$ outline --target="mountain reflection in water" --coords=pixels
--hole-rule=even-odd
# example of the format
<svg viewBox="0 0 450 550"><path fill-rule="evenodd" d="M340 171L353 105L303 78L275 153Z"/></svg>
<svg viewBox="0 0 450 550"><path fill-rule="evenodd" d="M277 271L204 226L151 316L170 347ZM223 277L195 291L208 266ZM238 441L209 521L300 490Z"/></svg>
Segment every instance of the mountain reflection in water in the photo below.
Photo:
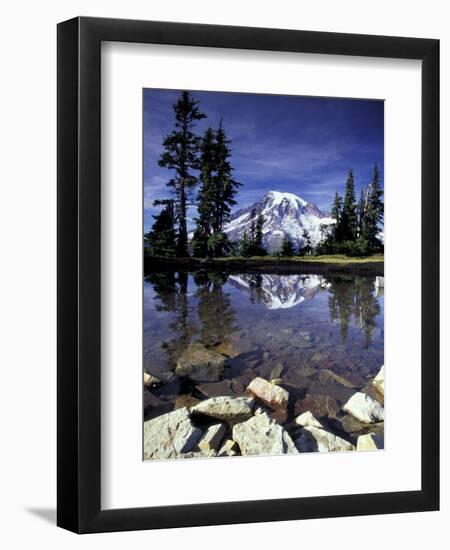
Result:
<svg viewBox="0 0 450 550"><path fill-rule="evenodd" d="M179 355L191 342L199 341L208 346L226 345L237 354L253 354L246 367L257 375L268 377L275 365L282 361L285 370L284 379L295 381L299 372L306 367L331 367L337 373L350 375L361 387L364 381L377 373L384 360L384 297L375 277L349 276L251 274L230 274L203 271L194 273L172 272L147 274L144 283L144 366L150 372L166 381L175 381L174 368ZM165 384L162 391L173 391L173 400L180 391L179 381L172 386ZM240 367L231 377L241 373Z"/></svg>

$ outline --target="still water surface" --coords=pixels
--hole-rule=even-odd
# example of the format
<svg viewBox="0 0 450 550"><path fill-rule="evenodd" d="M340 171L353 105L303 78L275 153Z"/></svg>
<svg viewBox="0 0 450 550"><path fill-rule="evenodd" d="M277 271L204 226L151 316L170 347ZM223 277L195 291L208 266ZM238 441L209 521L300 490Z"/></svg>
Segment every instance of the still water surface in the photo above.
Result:
<svg viewBox="0 0 450 550"><path fill-rule="evenodd" d="M384 296L375 276L326 276L319 274L251 274L226 274L201 271L194 273L169 272L147 274L144 280L144 365L146 370L165 382L153 391L144 402L144 419L152 418L180 406L216 395L244 395L248 383L257 375L266 379L281 378L284 386L288 389L294 404L289 413L295 415L295 401L314 394L331 395L340 405L357 389L361 388L376 375L384 361ZM177 359L189 343L199 341L209 347L225 351L233 356L221 381L207 384L195 384L188 380L180 379L173 373ZM342 376L353 385L353 389L327 382L321 372L324 368Z"/></svg>

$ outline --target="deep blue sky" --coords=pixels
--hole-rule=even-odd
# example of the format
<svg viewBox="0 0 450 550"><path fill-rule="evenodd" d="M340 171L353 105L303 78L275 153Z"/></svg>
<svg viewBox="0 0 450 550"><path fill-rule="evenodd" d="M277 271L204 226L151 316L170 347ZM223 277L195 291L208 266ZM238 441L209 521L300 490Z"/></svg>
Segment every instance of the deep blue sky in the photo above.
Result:
<svg viewBox="0 0 450 550"><path fill-rule="evenodd" d="M243 184L239 189L236 209L252 204L270 190L294 193L329 212L335 191L342 194L349 169L353 168L357 194L371 180L374 162L378 162L383 182L384 140L384 101L349 99L194 91L192 95L200 102L199 107L208 117L198 122L196 129L201 135L207 126L216 127L222 117L225 130L232 143L232 162L235 178ZM173 104L179 96L180 90L144 89L144 226L147 231L154 221L151 215L160 211L152 207L153 199L170 197L170 189L165 186L172 172L158 166L164 136L172 130L174 121ZM189 217L195 217L195 211L190 208Z"/></svg>

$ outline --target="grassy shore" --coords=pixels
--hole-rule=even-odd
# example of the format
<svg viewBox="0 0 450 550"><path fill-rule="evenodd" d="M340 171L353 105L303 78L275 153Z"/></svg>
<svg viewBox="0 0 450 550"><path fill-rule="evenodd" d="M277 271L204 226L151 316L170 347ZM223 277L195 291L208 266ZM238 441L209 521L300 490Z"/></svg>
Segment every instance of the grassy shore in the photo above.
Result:
<svg viewBox="0 0 450 550"><path fill-rule="evenodd" d="M175 270L184 271L211 270L239 273L277 273L281 274L298 273L343 273L367 275L384 275L384 255L377 255L365 257L349 257L342 255L324 255L322 256L288 257L278 257L270 256L245 258L241 257L228 257L211 259L189 258L179 258L169 259L145 256L144 261L144 272L171 271Z"/></svg>
<svg viewBox="0 0 450 550"><path fill-rule="evenodd" d="M376 255L361 257L351 257L340 254L336 254L334 255L302 256L287 257L267 256L256 256L248 258L238 257L228 257L212 259L207 261L219 262L242 261L254 261L272 263L310 263L343 264L353 264L378 263L384 263L384 255ZM200 259L192 258L197 261L201 261Z"/></svg>

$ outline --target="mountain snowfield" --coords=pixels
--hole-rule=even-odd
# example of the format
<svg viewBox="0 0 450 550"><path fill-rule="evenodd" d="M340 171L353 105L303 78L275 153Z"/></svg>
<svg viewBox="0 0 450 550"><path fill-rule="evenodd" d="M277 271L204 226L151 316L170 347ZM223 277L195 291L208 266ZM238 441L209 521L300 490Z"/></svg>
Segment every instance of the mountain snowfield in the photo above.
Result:
<svg viewBox="0 0 450 550"><path fill-rule="evenodd" d="M285 236L288 234L297 247L303 247L305 243L303 233L307 232L313 245L317 245L324 237L320 226L334 224L335 220L321 210L314 204L306 201L295 194L285 192L269 191L259 201L244 209L240 210L233 214L230 221L223 229L231 241L240 241L245 231L249 233L252 219L250 214L254 209L257 214L261 213L264 217L263 234L263 244L270 254L278 251Z"/></svg>

